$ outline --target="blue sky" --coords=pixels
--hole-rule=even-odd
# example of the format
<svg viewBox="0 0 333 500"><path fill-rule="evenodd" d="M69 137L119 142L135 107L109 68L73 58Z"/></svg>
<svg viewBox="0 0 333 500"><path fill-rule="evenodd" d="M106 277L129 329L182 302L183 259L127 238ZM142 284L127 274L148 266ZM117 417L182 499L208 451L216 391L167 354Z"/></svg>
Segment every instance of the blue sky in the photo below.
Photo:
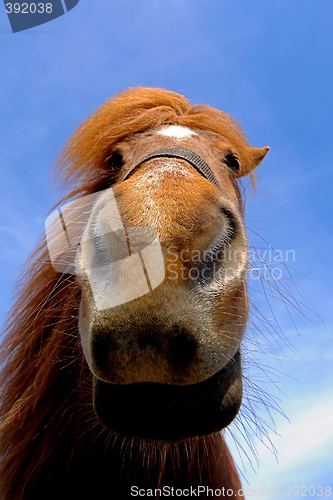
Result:
<svg viewBox="0 0 333 500"><path fill-rule="evenodd" d="M251 299L267 318L259 333L255 326L249 329L249 356L257 359L245 368L262 389L275 397L289 420L276 412L274 418L277 434L269 433L278 453L277 457L253 434L259 465L245 439L236 429L246 420L244 413L231 428L250 459L229 441L240 469L248 481L248 488L263 488L265 498L269 498L269 488L280 488L279 495L284 496L286 486L333 486L332 470L333 448L333 413L332 280L331 249L333 245L331 192L333 187L332 149L333 25L333 3L329 0L187 0L93 1L81 0L73 10L52 22L24 32L12 34L4 7L0 7L0 140L1 144L0 185L0 257L2 277L0 288L0 311L2 318L10 306L10 298L19 269L43 232L45 217L60 195L52 186L49 171L64 142L84 118L113 94L130 86L142 85L159 86L183 93L194 103L207 103L227 111L241 123L254 146L271 146L271 151L258 170L260 185L256 192L248 195L246 218L250 241L269 257L269 244L286 258L288 249L294 252L287 262L289 271L279 263L270 264L282 269L282 278L272 282L287 290L290 297L303 302L302 315L279 299L278 293L267 301L257 278L250 281ZM275 369L265 376L259 368L264 365ZM264 406L256 411L265 419L269 418ZM273 311L281 328L278 332ZM257 328L261 320L253 318Z"/></svg>

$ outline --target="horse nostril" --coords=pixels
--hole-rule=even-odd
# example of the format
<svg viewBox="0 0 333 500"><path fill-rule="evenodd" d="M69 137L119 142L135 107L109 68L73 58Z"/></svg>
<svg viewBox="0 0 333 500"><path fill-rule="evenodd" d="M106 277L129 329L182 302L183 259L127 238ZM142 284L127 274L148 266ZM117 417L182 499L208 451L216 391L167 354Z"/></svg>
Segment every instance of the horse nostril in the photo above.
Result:
<svg viewBox="0 0 333 500"><path fill-rule="evenodd" d="M174 326L173 330L176 335L170 338L169 343L169 353L170 361L178 367L185 366L192 361L196 354L198 346L197 345L197 341L190 336L187 331L177 326Z"/></svg>
<svg viewBox="0 0 333 500"><path fill-rule="evenodd" d="M198 268L198 275L197 282L199 285L203 285L208 282L212 280L216 275L221 265L221 261L219 257L217 259L207 260L201 263ZM222 255L222 252L219 254Z"/></svg>
<svg viewBox="0 0 333 500"><path fill-rule="evenodd" d="M235 267L235 263L238 254L241 255L241 253L235 251L230 247L240 232L237 217L229 210L224 207L220 207L221 212L224 214L225 220L225 226L219 237L210 248L207 249L203 254L201 260L197 263L196 283L202 286L214 280L217 276L222 268L226 271L230 271Z"/></svg>
<svg viewBox="0 0 333 500"><path fill-rule="evenodd" d="M215 278L221 267L225 266L227 263L226 249L230 243L234 235L234 234L229 228L226 232L212 248L205 252L203 259L198 263L197 268L197 280L196 280L199 285L203 285L208 282L213 280Z"/></svg>

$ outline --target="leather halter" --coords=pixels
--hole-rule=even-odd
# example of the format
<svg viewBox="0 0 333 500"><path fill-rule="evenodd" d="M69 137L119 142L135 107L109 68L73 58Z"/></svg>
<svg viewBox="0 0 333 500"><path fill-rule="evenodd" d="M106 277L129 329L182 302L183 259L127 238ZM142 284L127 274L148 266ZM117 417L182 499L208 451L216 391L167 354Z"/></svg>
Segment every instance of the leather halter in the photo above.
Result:
<svg viewBox="0 0 333 500"><path fill-rule="evenodd" d="M157 150L149 154L144 157L135 165L131 169L126 175L123 180L123 181L127 179L133 172L136 169L144 162L154 158L163 157L170 157L179 158L185 160L189 163L204 177L220 189L220 187L216 178L209 166L206 163L198 154L192 151L186 149L176 148L167 148L163 149Z"/></svg>

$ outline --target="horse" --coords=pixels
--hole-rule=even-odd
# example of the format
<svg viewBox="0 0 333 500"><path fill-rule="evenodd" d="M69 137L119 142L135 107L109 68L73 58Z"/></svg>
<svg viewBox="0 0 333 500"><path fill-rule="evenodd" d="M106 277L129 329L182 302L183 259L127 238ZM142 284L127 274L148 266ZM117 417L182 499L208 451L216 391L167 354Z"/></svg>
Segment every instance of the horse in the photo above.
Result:
<svg viewBox="0 0 333 500"><path fill-rule="evenodd" d="M239 475L221 431L236 417L242 403L242 378L241 345L248 318L247 274L248 262L248 243L244 222L244 205L239 179L247 177L255 183L255 170L270 148L252 148L239 124L228 114L206 105L192 105L183 95L163 89L137 86L115 95L90 116L68 140L55 167L58 181L68 192L57 205L68 208L57 211L66 232L66 217L77 200L82 200L79 217L79 235L70 255L60 251L54 256L44 235L24 267L17 289L17 300L7 319L2 345L0 450L1 454L1 500L80 499L124 499L136 497L195 496L202 498L245 498Z"/></svg>

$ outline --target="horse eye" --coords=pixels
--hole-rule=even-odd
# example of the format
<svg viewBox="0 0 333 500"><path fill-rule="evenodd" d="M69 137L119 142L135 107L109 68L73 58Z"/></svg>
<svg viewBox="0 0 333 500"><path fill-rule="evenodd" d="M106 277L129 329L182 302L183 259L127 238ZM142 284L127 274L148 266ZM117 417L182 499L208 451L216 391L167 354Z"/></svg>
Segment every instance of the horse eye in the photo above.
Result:
<svg viewBox="0 0 333 500"><path fill-rule="evenodd" d="M225 163L233 172L238 173L238 172L240 168L240 163L238 157L234 154L228 154L224 157L224 161Z"/></svg>
<svg viewBox="0 0 333 500"><path fill-rule="evenodd" d="M111 157L107 160L109 165L112 170L118 170L122 167L123 163L123 159L121 154L117 152L114 152Z"/></svg>

